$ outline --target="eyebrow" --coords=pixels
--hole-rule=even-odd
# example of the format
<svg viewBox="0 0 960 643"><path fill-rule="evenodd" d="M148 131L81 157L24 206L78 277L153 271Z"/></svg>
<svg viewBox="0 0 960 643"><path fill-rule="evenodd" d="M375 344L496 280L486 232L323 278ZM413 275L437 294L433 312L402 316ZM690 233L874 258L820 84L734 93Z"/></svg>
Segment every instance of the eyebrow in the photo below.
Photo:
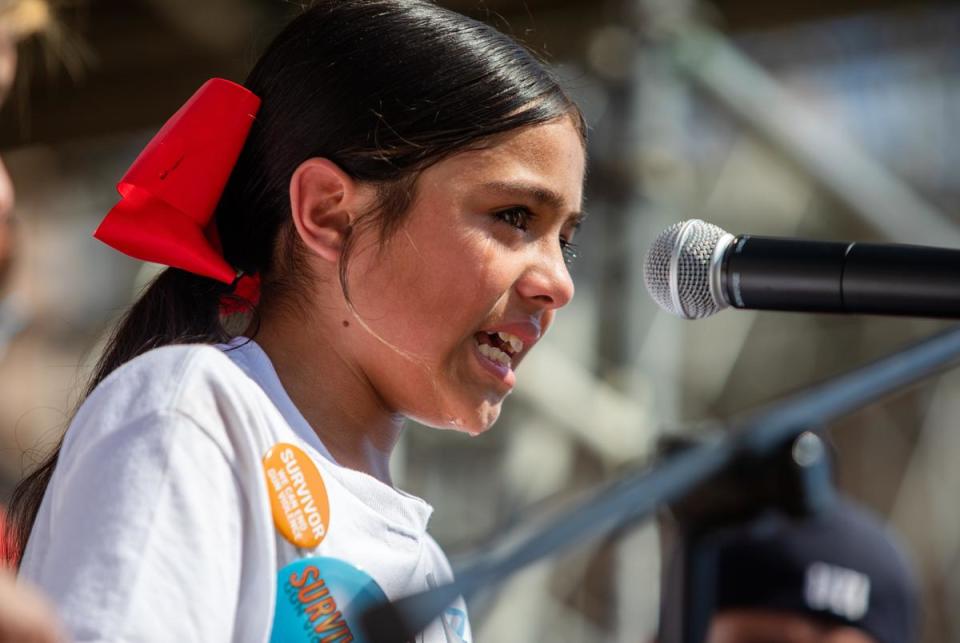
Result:
<svg viewBox="0 0 960 643"><path fill-rule="evenodd" d="M542 206L555 210L564 210L565 202L561 195L554 191L538 185L519 182L509 182L495 181L483 184L481 188L485 190L497 192L511 197L531 200ZM586 213L581 211L573 211L566 218L578 227L586 217Z"/></svg>

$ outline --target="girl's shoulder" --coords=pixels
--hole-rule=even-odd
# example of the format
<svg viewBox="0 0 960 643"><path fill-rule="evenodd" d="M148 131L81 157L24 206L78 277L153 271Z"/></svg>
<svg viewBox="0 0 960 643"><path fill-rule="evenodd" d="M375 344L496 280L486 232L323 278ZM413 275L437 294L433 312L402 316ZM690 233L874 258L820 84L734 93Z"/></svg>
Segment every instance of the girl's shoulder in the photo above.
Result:
<svg viewBox="0 0 960 643"><path fill-rule="evenodd" d="M230 359L214 346L184 345L154 349L113 371L86 399L67 430L56 467L39 510L21 568L23 576L40 586L57 605L68 630L89 635L89 640L224 641L229 632L251 633L245 640L267 640L275 577L275 543L260 449L256 439L256 388ZM238 605L255 607L238 611Z"/></svg>
<svg viewBox="0 0 960 643"><path fill-rule="evenodd" d="M201 397L233 389L248 387L253 383L218 347L206 344L185 344L159 347L146 352L116 369L96 387L87 400L97 406L128 406L144 411L167 411L186 410L192 398Z"/></svg>
<svg viewBox="0 0 960 643"><path fill-rule="evenodd" d="M82 426L84 443L136 424L138 432L144 430L142 426L163 425L156 420L175 419L199 426L217 441L250 409L262 404L263 393L253 381L217 347L203 344L187 344L162 347L150 350L118 368L100 383L81 405L67 433L64 447L68 447L75 426Z"/></svg>

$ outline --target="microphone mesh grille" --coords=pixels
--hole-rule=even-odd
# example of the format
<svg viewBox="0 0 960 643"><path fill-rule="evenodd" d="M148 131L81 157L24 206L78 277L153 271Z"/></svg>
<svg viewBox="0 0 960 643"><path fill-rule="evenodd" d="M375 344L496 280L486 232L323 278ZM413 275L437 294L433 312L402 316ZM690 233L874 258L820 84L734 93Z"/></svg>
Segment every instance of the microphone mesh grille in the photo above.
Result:
<svg viewBox="0 0 960 643"><path fill-rule="evenodd" d="M675 224L660 234L651 247L647 257L645 269L645 280L648 290L656 302L667 311L687 319L697 319L709 316L723 309L725 304L714 299L710 287L710 269L713 255L725 231L715 225L695 219ZM670 267L675 248L678 252L676 276L680 307L678 311L671 295L671 280Z"/></svg>
<svg viewBox="0 0 960 643"><path fill-rule="evenodd" d="M660 233L648 250L644 268L644 280L648 292L660 307L676 315L683 315L680 311L675 311L670 286L670 269L672 254L677 243L684 222L679 222L672 225Z"/></svg>

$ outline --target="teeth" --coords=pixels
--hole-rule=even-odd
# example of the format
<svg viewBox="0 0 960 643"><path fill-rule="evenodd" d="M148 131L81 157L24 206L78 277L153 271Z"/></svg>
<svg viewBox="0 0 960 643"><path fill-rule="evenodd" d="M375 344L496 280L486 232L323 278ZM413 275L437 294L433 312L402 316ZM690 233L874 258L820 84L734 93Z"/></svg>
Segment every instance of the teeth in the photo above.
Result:
<svg viewBox="0 0 960 643"><path fill-rule="evenodd" d="M524 346L523 342L516 336L502 331L498 333L499 338L504 342L509 344L512 352L515 354L521 352Z"/></svg>
<svg viewBox="0 0 960 643"><path fill-rule="evenodd" d="M497 347L485 344L480 344L479 349L480 353L489 359L507 367L511 365L511 357Z"/></svg>

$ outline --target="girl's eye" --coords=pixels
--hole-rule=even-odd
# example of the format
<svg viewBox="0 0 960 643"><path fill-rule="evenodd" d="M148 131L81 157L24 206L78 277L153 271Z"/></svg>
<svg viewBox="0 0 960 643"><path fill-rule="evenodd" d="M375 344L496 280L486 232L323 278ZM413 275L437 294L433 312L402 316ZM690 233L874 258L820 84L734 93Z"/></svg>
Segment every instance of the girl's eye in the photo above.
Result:
<svg viewBox="0 0 960 643"><path fill-rule="evenodd" d="M522 231L526 231L534 215L526 208L522 207L514 207L496 213L496 217L509 225Z"/></svg>
<svg viewBox="0 0 960 643"><path fill-rule="evenodd" d="M573 243L561 238L560 243L565 263L569 266L572 265L579 255L579 249L577 245Z"/></svg>
<svg viewBox="0 0 960 643"><path fill-rule="evenodd" d="M504 222L512 227L522 231L527 231L536 214L524 207L518 206L497 212L495 215L497 219ZM565 263L568 265L572 264L578 256L578 246L572 242L561 237L560 244Z"/></svg>

